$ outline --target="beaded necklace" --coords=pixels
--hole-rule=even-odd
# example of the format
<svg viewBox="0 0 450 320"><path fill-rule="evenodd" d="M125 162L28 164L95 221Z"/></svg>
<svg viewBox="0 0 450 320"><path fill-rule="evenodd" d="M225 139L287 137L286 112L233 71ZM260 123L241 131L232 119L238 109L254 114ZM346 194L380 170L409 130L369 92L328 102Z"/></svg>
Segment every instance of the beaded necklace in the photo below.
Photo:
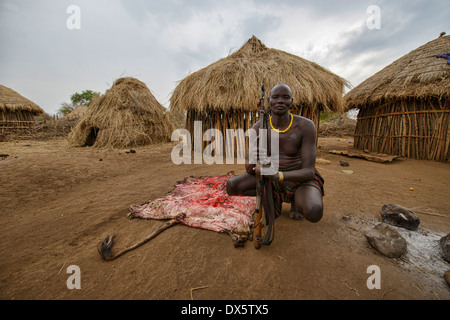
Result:
<svg viewBox="0 0 450 320"><path fill-rule="evenodd" d="M288 128L282 131L274 128L272 122L272 117L270 117L270 124L272 129L279 133L285 133L290 130L290 129L292 126L294 117L293 114L290 113L291 117L291 121L289 126L287 127Z"/></svg>

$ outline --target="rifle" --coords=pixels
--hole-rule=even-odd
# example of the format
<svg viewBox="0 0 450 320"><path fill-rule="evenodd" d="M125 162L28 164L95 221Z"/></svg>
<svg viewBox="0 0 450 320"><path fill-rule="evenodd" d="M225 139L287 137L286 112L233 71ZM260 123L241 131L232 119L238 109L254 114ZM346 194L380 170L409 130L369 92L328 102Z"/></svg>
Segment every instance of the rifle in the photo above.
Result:
<svg viewBox="0 0 450 320"><path fill-rule="evenodd" d="M270 245L274 237L274 222L275 218L274 213L274 207L271 181L265 178L262 173L265 163L263 163L263 158L266 158L269 154L271 149L270 144L268 125L269 119L269 115L266 111L264 106L265 94L265 87L263 84L261 89L260 112L260 117L261 123L260 130L260 134L267 134L266 141L265 139L267 149L261 150L261 144L258 149L258 160L255 168L256 180L256 200L255 217L254 240L255 249L259 249L263 245ZM267 235L263 241L262 236L262 222L263 216L265 216L268 227ZM261 135L260 140L263 138Z"/></svg>
<svg viewBox="0 0 450 320"><path fill-rule="evenodd" d="M260 249L262 242L261 232L262 226L262 220L264 209L263 203L264 189L264 178L262 174L262 168L263 166L261 156L258 156L257 164L255 168L256 178L256 198L255 221L255 225L254 244L256 249ZM267 116L264 105L265 97L265 87L263 83L261 90L260 111L261 126L260 129L267 129ZM263 130L259 132L264 132Z"/></svg>

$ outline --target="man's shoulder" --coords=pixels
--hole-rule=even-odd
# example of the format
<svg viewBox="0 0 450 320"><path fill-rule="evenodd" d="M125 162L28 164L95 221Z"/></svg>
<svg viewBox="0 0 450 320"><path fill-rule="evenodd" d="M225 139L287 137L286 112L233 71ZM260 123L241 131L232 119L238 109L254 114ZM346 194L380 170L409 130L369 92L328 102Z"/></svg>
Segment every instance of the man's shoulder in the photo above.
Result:
<svg viewBox="0 0 450 320"><path fill-rule="evenodd" d="M258 130L261 126L261 122L259 119L252 127L251 129Z"/></svg>
<svg viewBox="0 0 450 320"><path fill-rule="evenodd" d="M262 124L262 120L260 119L258 119L254 124L252 127L252 129L256 129L257 130L261 128L263 123ZM267 125L270 126L270 124Z"/></svg>
<svg viewBox="0 0 450 320"><path fill-rule="evenodd" d="M311 119L298 115L294 115L294 121L299 124L303 126L311 126L315 128L315 124Z"/></svg>

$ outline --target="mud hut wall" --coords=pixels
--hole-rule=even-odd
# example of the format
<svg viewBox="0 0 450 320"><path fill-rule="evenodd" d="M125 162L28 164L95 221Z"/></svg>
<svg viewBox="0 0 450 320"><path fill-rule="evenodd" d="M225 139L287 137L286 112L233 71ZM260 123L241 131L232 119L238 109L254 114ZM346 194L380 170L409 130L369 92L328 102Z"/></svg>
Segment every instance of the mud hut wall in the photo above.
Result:
<svg viewBox="0 0 450 320"><path fill-rule="evenodd" d="M436 98L428 98L426 99L401 99L382 102L375 106L369 106L360 109L354 137L354 144L355 148L387 154L397 155L410 158L445 162L449 161L449 146L450 142L449 131L449 116L450 110L449 101Z"/></svg>
<svg viewBox="0 0 450 320"><path fill-rule="evenodd" d="M192 109L187 111L186 124L186 128L189 132L191 136L191 147L193 151L202 153L205 149L208 154L215 155L215 151L211 152L212 148L216 150L222 149L222 156L231 155L234 149L234 157L240 158L244 158L248 155L249 145L249 139L244 135L259 119L260 115L258 111L245 111L241 109L216 110L212 109L203 111ZM290 110L294 114L302 116L312 120L315 124L318 132L319 125L320 113L317 108L296 106ZM222 146L219 140L209 134L204 136L208 129L218 129L222 134ZM195 132L195 122L199 120L202 124L201 131ZM232 129L236 136L227 136L227 130ZM203 141L203 137L208 141ZM194 139L198 139L196 144Z"/></svg>
<svg viewBox="0 0 450 320"><path fill-rule="evenodd" d="M33 129L35 125L34 117L30 112L24 111L16 111L12 112L8 110L0 110L0 133L17 132Z"/></svg>

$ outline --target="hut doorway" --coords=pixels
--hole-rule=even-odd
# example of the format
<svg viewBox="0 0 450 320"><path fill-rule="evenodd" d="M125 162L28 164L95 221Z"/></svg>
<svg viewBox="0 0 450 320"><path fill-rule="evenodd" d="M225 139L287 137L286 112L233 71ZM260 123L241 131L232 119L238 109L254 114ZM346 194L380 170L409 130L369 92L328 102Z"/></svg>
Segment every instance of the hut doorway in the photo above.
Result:
<svg viewBox="0 0 450 320"><path fill-rule="evenodd" d="M89 132L88 137L87 135L86 140L84 146L92 146L95 144L98 134L99 130L100 129L96 127L92 127Z"/></svg>

